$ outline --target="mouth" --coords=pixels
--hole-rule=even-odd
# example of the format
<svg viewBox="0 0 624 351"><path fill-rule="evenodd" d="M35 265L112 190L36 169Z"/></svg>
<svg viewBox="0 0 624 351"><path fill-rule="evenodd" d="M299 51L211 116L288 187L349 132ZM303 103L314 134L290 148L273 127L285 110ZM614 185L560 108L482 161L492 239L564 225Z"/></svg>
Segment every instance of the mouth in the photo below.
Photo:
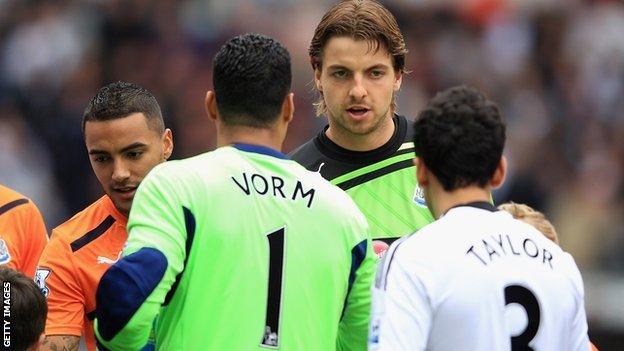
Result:
<svg viewBox="0 0 624 351"><path fill-rule="evenodd" d="M127 186L125 187L113 187L112 189L113 193L124 199L129 200L127 199L132 199L136 191L137 187L135 186Z"/></svg>
<svg viewBox="0 0 624 351"><path fill-rule="evenodd" d="M371 109L367 109L369 108L358 106L353 106L355 107L351 107L346 110L350 117L354 119L363 119Z"/></svg>

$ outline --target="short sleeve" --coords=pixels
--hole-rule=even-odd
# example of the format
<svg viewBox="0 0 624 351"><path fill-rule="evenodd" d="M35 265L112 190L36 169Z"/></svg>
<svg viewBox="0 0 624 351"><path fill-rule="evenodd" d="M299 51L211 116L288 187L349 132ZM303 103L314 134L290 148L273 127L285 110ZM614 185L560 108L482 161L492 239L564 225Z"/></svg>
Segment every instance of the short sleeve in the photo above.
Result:
<svg viewBox="0 0 624 351"><path fill-rule="evenodd" d="M21 259L23 263L22 266L22 270L27 276L32 277L34 276L38 261L48 241L47 230L45 226L44 221L40 212L34 203L30 201L26 213L26 231L20 236L23 243L22 247L26 247L28 248Z"/></svg>
<svg viewBox="0 0 624 351"><path fill-rule="evenodd" d="M71 335L80 336L82 332L85 312L85 298L79 283L77 282L69 245L53 234L51 239L41 255L35 276L35 281L47 300L48 310L45 332L48 335Z"/></svg>

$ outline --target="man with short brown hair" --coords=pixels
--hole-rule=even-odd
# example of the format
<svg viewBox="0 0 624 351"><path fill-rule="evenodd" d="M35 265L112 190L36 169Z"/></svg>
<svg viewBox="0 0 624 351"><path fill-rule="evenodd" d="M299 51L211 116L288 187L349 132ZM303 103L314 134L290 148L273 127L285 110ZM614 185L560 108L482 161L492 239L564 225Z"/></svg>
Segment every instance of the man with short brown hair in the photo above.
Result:
<svg viewBox="0 0 624 351"><path fill-rule="evenodd" d="M390 242L401 236L411 233L432 221L419 188L413 176L415 171L411 160L414 156L412 121L396 113L395 94L399 89L406 69L405 58L407 51L403 36L393 15L382 4L372 0L350 0L337 3L324 16L316 28L309 50L311 62L314 72L315 85L321 97L316 105L318 115L326 114L329 124L317 136L300 147L291 154L292 158L311 170L319 172L322 176L348 193L366 216L370 226L372 238Z"/></svg>
<svg viewBox="0 0 624 351"><path fill-rule="evenodd" d="M153 95L143 87L131 83L117 82L101 88L85 109L82 124L86 147L93 170L105 194L99 199L53 230L49 243L42 253L36 273L36 280L47 299L49 311L46 327L47 336L42 346L42 350L78 350L80 336L84 336L88 350L96 350L93 322L95 315L97 286L104 272L114 263L118 261L128 236L126 228L127 220L136 190L143 179L152 168L168 159L173 151L172 131L165 128L160 107Z"/></svg>

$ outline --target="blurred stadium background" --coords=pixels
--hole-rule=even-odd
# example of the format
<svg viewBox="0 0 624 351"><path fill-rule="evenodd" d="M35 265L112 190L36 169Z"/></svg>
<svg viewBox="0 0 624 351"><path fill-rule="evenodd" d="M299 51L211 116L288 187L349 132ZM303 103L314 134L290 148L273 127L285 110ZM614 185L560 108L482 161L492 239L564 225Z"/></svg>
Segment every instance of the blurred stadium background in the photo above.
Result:
<svg viewBox="0 0 624 351"><path fill-rule="evenodd" d="M507 155L510 160L510 173L506 186L495 194L496 203L509 200L526 203L548 214L558 230L562 246L575 256L584 276L591 338L603 350L624 350L624 97L624 1L541 0L396 0L383 2L396 14L409 46L408 74L398 98L399 112L413 118L435 92L462 82L483 89L501 106L508 121ZM215 147L214 131L203 110L203 97L211 85L211 58L225 40L244 31L272 35L288 47L292 55L297 113L284 148L288 152L320 130L326 119L314 117L312 105L314 94L307 49L316 24L334 1L260 0L154 0L0 0L0 182L33 198L41 208L49 228L53 228L102 194L89 164L82 138L80 121L83 109L99 87L111 81L122 80L141 84L155 94L174 133L175 158L187 157Z"/></svg>

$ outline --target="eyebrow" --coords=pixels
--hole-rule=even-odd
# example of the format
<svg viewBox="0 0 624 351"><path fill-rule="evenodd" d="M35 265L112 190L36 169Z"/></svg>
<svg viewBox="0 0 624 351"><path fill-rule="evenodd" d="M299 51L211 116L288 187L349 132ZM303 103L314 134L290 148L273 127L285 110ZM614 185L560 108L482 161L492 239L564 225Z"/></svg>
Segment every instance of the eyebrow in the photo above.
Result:
<svg viewBox="0 0 624 351"><path fill-rule="evenodd" d="M122 153L130 150L143 147L147 147L148 145L144 143L140 142L136 142L127 146L122 149L121 150ZM94 149L89 151L89 155L108 154L109 154L109 152L101 150Z"/></svg>
<svg viewBox="0 0 624 351"><path fill-rule="evenodd" d="M391 67L385 64L381 64L381 63L372 66L368 68L367 69L367 70L378 69L388 69Z"/></svg>
<svg viewBox="0 0 624 351"><path fill-rule="evenodd" d="M385 64L379 63L364 69L366 70L366 71L374 69L388 69L391 67ZM343 65L338 64L334 64L329 66L328 65L327 69L334 70L342 69L350 71L352 70Z"/></svg>

